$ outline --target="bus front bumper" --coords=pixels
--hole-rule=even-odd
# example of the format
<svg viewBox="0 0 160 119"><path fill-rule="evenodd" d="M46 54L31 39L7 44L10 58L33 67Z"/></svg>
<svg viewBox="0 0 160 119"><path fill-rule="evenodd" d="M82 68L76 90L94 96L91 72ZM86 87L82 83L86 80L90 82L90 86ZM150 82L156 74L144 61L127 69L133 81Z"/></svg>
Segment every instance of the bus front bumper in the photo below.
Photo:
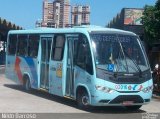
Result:
<svg viewBox="0 0 160 119"><path fill-rule="evenodd" d="M91 95L90 105L91 104L93 106L126 106L137 105L141 105L148 104L151 100L152 95L152 91L145 93L142 91L134 93L123 93L117 92L111 93L111 94L99 91L95 91L94 95Z"/></svg>

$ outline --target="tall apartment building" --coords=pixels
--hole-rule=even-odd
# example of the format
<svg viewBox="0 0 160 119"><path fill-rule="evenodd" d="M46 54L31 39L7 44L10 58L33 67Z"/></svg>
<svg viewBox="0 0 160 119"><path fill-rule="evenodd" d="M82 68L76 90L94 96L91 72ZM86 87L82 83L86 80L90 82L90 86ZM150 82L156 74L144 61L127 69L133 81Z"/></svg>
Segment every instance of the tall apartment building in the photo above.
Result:
<svg viewBox="0 0 160 119"><path fill-rule="evenodd" d="M55 26L55 28L61 27L60 26L60 3L58 2L53 2L53 9L54 7L53 12L53 18Z"/></svg>
<svg viewBox="0 0 160 119"><path fill-rule="evenodd" d="M59 28L66 27L69 23L69 19L70 5L70 1L68 0L58 0L52 1L44 0L43 3L43 15L42 26L47 27L53 27L57 28L61 27Z"/></svg>
<svg viewBox="0 0 160 119"><path fill-rule="evenodd" d="M62 27L66 27L69 23L69 21L70 13L69 15L70 11L70 0L55 0L55 2L59 2L60 4L60 14L59 18L60 16L59 23L59 27L64 28Z"/></svg>
<svg viewBox="0 0 160 119"><path fill-rule="evenodd" d="M43 17L42 26L45 27L54 27L53 11L53 2L47 1L49 0L44 0L43 3Z"/></svg>
<svg viewBox="0 0 160 119"><path fill-rule="evenodd" d="M75 5L77 6L72 6L71 16L72 14L71 18L72 16L71 20L71 24L74 26L81 25L89 25L90 23L90 6L89 6Z"/></svg>

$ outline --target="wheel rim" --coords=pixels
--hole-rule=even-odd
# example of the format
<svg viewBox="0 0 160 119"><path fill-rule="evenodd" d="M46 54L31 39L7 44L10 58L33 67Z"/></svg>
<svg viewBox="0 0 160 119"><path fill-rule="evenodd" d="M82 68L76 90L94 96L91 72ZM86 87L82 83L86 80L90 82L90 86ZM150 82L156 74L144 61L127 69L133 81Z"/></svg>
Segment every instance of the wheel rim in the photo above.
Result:
<svg viewBox="0 0 160 119"><path fill-rule="evenodd" d="M30 88L30 83L28 79L26 82L26 90L29 90Z"/></svg>
<svg viewBox="0 0 160 119"><path fill-rule="evenodd" d="M86 106L87 105L89 104L89 100L88 95L87 97L86 95L82 97L82 104Z"/></svg>

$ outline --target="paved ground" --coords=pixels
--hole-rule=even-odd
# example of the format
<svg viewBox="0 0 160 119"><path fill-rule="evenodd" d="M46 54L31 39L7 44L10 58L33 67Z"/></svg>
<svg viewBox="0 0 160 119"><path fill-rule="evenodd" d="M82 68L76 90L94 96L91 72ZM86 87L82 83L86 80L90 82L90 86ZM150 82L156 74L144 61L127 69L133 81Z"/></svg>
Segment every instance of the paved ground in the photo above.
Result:
<svg viewBox="0 0 160 119"><path fill-rule="evenodd" d="M62 98L54 96L44 92L36 91L31 92L33 93L28 93L24 91L22 87L14 84L14 83L9 80L5 79L4 75L1 75L0 78L0 105L4 108L0 108L0 112L19 112L23 113L27 112L45 113L69 113L67 112L74 113L78 113L78 112L82 113L83 111L76 109L75 106L76 106L74 101L66 100Z"/></svg>
<svg viewBox="0 0 160 119"><path fill-rule="evenodd" d="M101 107L88 111L81 110L76 107L76 102L71 100L66 99L51 95L47 93L39 91L33 91L32 93L28 93L24 91L22 87L15 84L11 81L5 78L4 74L0 74L0 113L47 113L47 115L45 114L40 115L40 119L44 119L46 115L48 117L45 119L55 117L58 119L61 119L62 117L66 119L86 119L84 118L90 119L94 119L92 118L99 119L110 119L125 119L129 117L129 118L133 119L137 118L138 119L142 119L143 113L160 113L160 100L159 96L153 98L150 104L142 106L138 111L132 112L134 111L131 112L121 107ZM153 119L159 119L160 115L155 118ZM3 117L1 116L0 115L0 119Z"/></svg>
<svg viewBox="0 0 160 119"><path fill-rule="evenodd" d="M38 91L33 91L32 93L28 93L24 91L22 87L15 84L11 81L5 78L5 76L1 74L0 77L0 106L4 108L0 108L0 112L23 112L50 113L90 113L76 108L76 104L74 101L58 97L54 96L44 92ZM160 99L158 96L157 98L153 98L150 104L146 105L145 105L138 111L141 112L152 112L156 113L160 112ZM112 113L119 111L117 112L126 111L121 108L117 107L108 107L104 108L101 107L99 108L92 111L98 113L100 112L109 113Z"/></svg>

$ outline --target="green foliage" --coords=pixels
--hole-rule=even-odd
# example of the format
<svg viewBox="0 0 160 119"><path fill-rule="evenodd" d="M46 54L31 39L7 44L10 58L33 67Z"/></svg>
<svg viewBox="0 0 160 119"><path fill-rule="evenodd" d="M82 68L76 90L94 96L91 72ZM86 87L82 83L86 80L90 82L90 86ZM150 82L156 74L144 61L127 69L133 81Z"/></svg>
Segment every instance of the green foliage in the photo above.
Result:
<svg viewBox="0 0 160 119"><path fill-rule="evenodd" d="M144 28L146 37L147 37L146 42L150 45L154 43L159 41L160 43L160 0L157 1L155 6L150 6L146 5L144 9L144 10L143 16L144 14L143 18L142 16Z"/></svg>

